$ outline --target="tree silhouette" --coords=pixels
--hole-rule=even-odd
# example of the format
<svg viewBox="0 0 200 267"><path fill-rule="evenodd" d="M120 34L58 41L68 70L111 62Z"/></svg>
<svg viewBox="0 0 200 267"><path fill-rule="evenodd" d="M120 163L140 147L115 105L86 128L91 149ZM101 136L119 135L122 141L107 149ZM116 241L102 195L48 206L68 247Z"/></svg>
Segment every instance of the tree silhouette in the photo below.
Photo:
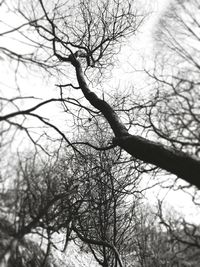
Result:
<svg viewBox="0 0 200 267"><path fill-rule="evenodd" d="M116 60L116 56L122 44L129 37L135 33L143 18L136 9L132 1L126 1L122 3L118 0L108 1L79 1L75 4L65 3L60 0L56 3L39 0L28 4L22 1L19 3L1 3L10 9L14 9L15 15L20 16L23 21L21 25L7 30L1 33L2 39L14 33L18 34L18 42L27 42L27 53L20 53L14 49L1 46L1 54L12 62L17 61L19 66L27 67L34 65L52 75L57 76L57 84L60 94L59 98L53 98L45 100L29 108L23 109L16 104L16 99L2 98L2 114L0 120L10 127L15 127L26 132L33 142L36 142L23 122L23 118L31 117L54 129L70 145L78 152L78 142L73 143L63 130L37 112L42 107L52 102L62 103L65 112L78 120L79 128L89 124L91 118L100 123L104 118L110 129L110 135L114 135L112 140L108 140L108 144L112 142L111 147L118 146L135 158L154 165L183 179L194 186L200 187L199 177L200 161L193 151L185 150L180 147L175 147L168 143L156 142L151 139L129 133L127 125L120 117L114 106L109 104L109 100L100 97L98 91L92 88L91 80L100 79ZM11 104L15 111L9 112L5 109L6 102ZM198 123L198 118L190 107L190 114ZM72 73L73 81L68 83L69 79L66 73ZM198 68L198 64L190 56L190 60ZM85 143L99 150L90 141ZM176 139L181 144L181 137L177 134ZM178 93L182 100L186 97ZM162 96L157 103L164 101ZM177 86L185 84L182 80ZM194 80L189 85L193 86ZM189 7L188 3L184 10ZM151 105L153 109L155 103ZM17 118L21 118L20 123ZM86 100L90 103L89 107ZM85 97L80 99L81 95Z"/></svg>

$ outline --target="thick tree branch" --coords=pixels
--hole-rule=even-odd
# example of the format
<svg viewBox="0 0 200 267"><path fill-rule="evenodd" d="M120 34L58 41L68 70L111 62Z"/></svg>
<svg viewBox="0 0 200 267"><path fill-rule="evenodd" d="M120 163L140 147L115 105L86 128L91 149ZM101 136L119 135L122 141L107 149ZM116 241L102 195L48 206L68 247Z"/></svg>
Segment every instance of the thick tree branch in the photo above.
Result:
<svg viewBox="0 0 200 267"><path fill-rule="evenodd" d="M136 158L141 160L147 163L150 163L175 175L189 183L196 186L200 189L200 160L187 154L180 151L174 150L161 144L154 142L138 136L130 135L128 131L124 125L120 120L118 116L111 106L104 100L102 100L94 93L90 91L87 84L79 61L76 58L72 63L76 70L76 74L79 85L85 97L90 103L94 107L100 111L106 119L111 127L115 135L114 141L114 145L118 145L131 155Z"/></svg>
<svg viewBox="0 0 200 267"><path fill-rule="evenodd" d="M90 103L90 104L102 113L107 120L111 127L114 133L117 137L129 135L128 131L121 121L120 120L117 114L109 104L105 101L101 99L94 93L89 89L85 80L83 71L80 62L76 59L71 63L75 66L77 79L80 87L85 97Z"/></svg>
<svg viewBox="0 0 200 267"><path fill-rule="evenodd" d="M114 139L114 144L118 145L125 150L132 156L145 162L150 163L175 175L189 183L196 186L200 189L200 160L187 154L180 151L174 150L168 147L163 145L146 139L138 136L131 135L123 137Z"/></svg>

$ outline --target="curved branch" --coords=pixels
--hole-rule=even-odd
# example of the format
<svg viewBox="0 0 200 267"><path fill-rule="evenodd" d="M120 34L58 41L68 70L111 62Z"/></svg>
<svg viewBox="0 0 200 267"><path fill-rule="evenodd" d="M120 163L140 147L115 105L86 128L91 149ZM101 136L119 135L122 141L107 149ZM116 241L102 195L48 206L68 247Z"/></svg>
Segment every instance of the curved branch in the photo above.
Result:
<svg viewBox="0 0 200 267"><path fill-rule="evenodd" d="M39 108L49 103L54 102L60 102L64 100L60 98L56 99L57 98L51 98L53 99L49 99L38 104L30 108L25 110L21 110L7 114L7 115L0 116L0 121L6 120L19 115L27 115Z"/></svg>
<svg viewBox="0 0 200 267"><path fill-rule="evenodd" d="M101 100L95 93L91 92L87 84L82 70L81 63L76 59L73 63L76 70L76 74L79 85L85 97L90 103L94 107L101 112L108 122L114 133L115 137L113 140L113 144L121 147L127 152L134 157L143 161L154 165L171 173L183 179L187 182L198 187L200 190L200 160L187 154L177 150L174 150L169 147L163 145L138 136L133 135L129 134L125 126L120 120L118 116L114 110L105 100Z"/></svg>
<svg viewBox="0 0 200 267"><path fill-rule="evenodd" d="M101 246L107 247L113 250L113 252L114 252L120 267L123 267L123 264L118 251L117 250L115 246L107 242L108 241L97 240L89 238L86 237L80 234L77 228L73 225L72 224L72 228L73 230L82 241L88 244L91 244Z"/></svg>

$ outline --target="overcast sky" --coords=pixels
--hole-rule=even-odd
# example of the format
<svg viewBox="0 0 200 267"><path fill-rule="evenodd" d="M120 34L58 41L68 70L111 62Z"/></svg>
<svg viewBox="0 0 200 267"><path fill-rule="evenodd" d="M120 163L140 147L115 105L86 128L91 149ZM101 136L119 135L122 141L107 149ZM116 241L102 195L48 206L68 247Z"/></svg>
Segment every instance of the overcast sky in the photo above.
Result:
<svg viewBox="0 0 200 267"><path fill-rule="evenodd" d="M167 5L169 4L169 0L144 0L152 9L151 14L147 18L142 27L140 27L138 34L128 42L127 46L124 47L120 56L120 60L124 62L123 67L121 63L119 68L114 71L114 80L118 82L118 78L124 82L129 82L136 81L142 80L137 72L135 75L133 72L133 67L137 68L142 63L142 54L145 58L148 54L152 54L153 42L152 36L153 30L156 26L157 21L162 14L166 9ZM190 204L189 197L186 201L186 197L176 192L169 194L168 199L173 206L178 207L186 212L190 215L190 208L191 202ZM34 94L36 88L40 88L39 82L35 77L34 86ZM24 85L25 89L29 89L30 89L30 84ZM139 87L139 83L135 85ZM114 81L111 81L113 86ZM48 92L49 95L49 88L47 88ZM28 90L30 96L31 92ZM141 63L137 65L136 63ZM45 93L45 90L42 91ZM157 192L153 192L156 194Z"/></svg>

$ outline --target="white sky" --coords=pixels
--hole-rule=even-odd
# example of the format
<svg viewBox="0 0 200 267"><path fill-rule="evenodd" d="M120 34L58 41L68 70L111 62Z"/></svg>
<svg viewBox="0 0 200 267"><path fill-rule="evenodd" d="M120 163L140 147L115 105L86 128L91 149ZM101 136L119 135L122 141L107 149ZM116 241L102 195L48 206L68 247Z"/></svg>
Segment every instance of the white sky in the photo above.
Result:
<svg viewBox="0 0 200 267"><path fill-rule="evenodd" d="M150 5L154 7L154 11L149 17L144 24L139 30L139 32L136 37L132 38L125 47L122 47L122 52L118 59L124 64L120 64L119 68L116 68L113 74L115 81L110 81L111 84L120 83L130 84L136 81L138 88L142 76L137 72L133 74L133 68L140 68L142 65L142 61L141 54L146 58L148 55L153 53L152 31L156 26L156 22L158 18L162 13L165 9L168 4L169 4L169 0L153 0L155 1L148 0L144 0L148 6L148 1ZM166 198L170 204L178 208L189 216L197 211L191 208L191 202L189 197L182 193L174 192L176 193L170 193ZM22 84L25 90L28 89L28 95L31 95L30 84L32 87L32 94L36 94L36 88L39 88L39 92L41 96L41 87L42 89L42 95L44 96L48 94L48 97L50 97L49 92L53 91L56 92L53 88L54 84L52 84L52 88L46 87L41 82L39 78L35 77L34 82L32 80L32 84L28 83ZM152 193L154 196L158 194L163 196L165 194L163 190L160 194L160 192L156 191L151 191L148 196L148 198L153 200ZM55 115L55 111L50 108L45 112ZM6 78L7 75L4 73Z"/></svg>

